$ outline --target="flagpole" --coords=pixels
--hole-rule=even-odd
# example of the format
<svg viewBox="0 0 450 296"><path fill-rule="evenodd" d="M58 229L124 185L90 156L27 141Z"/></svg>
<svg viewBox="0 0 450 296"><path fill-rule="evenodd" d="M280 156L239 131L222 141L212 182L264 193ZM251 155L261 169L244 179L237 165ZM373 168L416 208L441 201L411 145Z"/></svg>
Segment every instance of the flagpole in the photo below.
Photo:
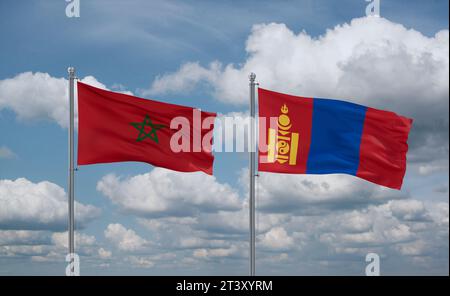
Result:
<svg viewBox="0 0 450 296"><path fill-rule="evenodd" d="M73 263L75 250L74 241L74 179L74 91L75 69L74 67L68 67L69 83L69 112L70 116L69 129L69 165L68 188L68 212L69 216L68 227L69 245L70 263L72 267L70 270L70 275L74 275L74 265Z"/></svg>
<svg viewBox="0 0 450 296"><path fill-rule="evenodd" d="M255 73L251 73L249 76L250 84L250 117L251 115L250 122L250 155L249 154L250 159L249 178L250 176L249 204L250 244L250 276L255 276L255 237L256 239L255 230L255 149L255 100L255 89L256 85L255 81L256 77Z"/></svg>

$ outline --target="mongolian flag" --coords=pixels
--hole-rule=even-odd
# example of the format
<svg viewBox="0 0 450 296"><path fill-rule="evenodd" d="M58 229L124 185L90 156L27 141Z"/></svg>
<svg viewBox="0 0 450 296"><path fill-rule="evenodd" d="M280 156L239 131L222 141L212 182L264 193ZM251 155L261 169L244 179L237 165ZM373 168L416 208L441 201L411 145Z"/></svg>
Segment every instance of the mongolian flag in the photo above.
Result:
<svg viewBox="0 0 450 296"><path fill-rule="evenodd" d="M375 109L343 101L324 99L297 97L267 90L259 89L259 136L260 146L259 171L294 174L328 174L339 173L353 175L377 184L396 189L401 188L406 168L406 156L408 148L407 142L412 120L394 113Z"/></svg>
<svg viewBox="0 0 450 296"><path fill-rule="evenodd" d="M203 171L208 174L212 174L213 167L212 142L215 114L201 111L193 108L143 99L128 95L99 89L89 85L78 82L78 110L79 117L78 140L78 165L131 161L145 162L160 167L183 172Z"/></svg>

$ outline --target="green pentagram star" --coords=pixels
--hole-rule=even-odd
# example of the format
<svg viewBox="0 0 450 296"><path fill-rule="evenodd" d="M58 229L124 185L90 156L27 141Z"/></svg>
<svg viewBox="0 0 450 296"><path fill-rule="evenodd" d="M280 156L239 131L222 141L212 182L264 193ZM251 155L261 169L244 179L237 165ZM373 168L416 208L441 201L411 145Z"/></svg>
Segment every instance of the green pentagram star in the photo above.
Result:
<svg viewBox="0 0 450 296"><path fill-rule="evenodd" d="M141 142L147 138L149 138L157 143L159 143L157 132L159 129L167 127L165 125L159 124L153 124L149 116L150 115L146 115L143 121L144 122L131 123L129 123L139 131L139 134L136 140L137 142ZM146 132L145 129L146 126L148 126L152 129L148 132Z"/></svg>

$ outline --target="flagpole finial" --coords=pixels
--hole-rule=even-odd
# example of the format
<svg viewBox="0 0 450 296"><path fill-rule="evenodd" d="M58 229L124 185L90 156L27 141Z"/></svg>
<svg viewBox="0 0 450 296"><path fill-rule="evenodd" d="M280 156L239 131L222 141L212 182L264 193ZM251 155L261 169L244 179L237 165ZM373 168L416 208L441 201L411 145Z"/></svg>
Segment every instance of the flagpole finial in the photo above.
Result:
<svg viewBox="0 0 450 296"><path fill-rule="evenodd" d="M254 82L256 78L256 74L252 72L249 74L249 78L251 82Z"/></svg>
<svg viewBox="0 0 450 296"><path fill-rule="evenodd" d="M68 69L67 70L70 75L73 75L75 72L75 68L73 67L68 67Z"/></svg>

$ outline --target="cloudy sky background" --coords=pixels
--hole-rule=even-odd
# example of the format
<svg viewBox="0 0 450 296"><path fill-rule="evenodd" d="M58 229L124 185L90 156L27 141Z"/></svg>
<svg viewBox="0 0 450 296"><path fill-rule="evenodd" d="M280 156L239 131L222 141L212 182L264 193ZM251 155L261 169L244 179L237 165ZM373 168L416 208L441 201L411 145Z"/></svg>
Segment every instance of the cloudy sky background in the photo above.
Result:
<svg viewBox="0 0 450 296"><path fill-rule="evenodd" d="M449 113L449 59L448 0L381 0L381 18L366 18L364 0L240 1L93 1L81 0L81 18L66 18L64 1L0 1L0 32L2 39L0 54L0 275L21 274L64 274L67 248L67 197L66 193L68 108L66 68L75 65L79 79L98 87L227 114L245 115L248 107L248 73L254 71L262 87L298 95L343 99L377 108L390 110L415 119L409 142L408 169L402 191L386 189L356 178L342 175L314 176L260 174L257 183L257 273L284 275L364 275L366 253L375 252L381 256L381 272L386 275L449 274ZM217 153L213 177L200 173L178 173L138 163L107 164L81 167L76 174L76 194L77 252L81 255L81 274L202 275L246 275L248 271L248 159L246 153Z"/></svg>

